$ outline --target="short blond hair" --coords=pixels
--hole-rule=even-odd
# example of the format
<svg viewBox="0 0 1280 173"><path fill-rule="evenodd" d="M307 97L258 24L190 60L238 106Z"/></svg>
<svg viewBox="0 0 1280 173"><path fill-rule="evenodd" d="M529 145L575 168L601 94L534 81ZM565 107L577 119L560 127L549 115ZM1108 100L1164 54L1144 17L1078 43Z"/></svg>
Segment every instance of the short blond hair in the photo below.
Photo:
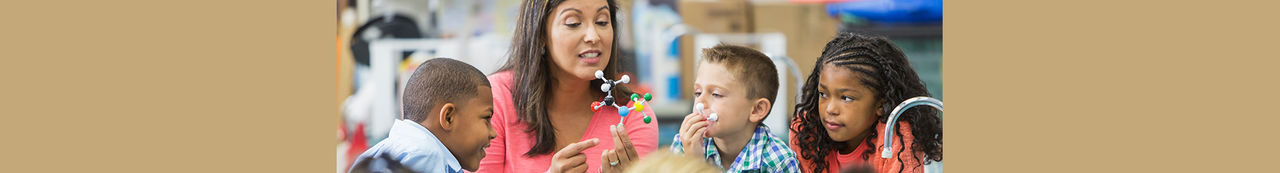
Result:
<svg viewBox="0 0 1280 173"><path fill-rule="evenodd" d="M703 57L707 62L720 64L730 71L730 73L745 85L747 89L747 99L753 100L760 98L765 98L771 103L776 103L775 98L778 92L779 84L779 79L776 67L768 56L757 50L748 47L721 43L711 48L702 49Z"/></svg>
<svg viewBox="0 0 1280 173"><path fill-rule="evenodd" d="M715 173L723 171L701 159L687 157L669 152L670 147L664 147L641 158L635 165L631 165L628 169L623 172L628 173L672 173L676 172L683 173Z"/></svg>

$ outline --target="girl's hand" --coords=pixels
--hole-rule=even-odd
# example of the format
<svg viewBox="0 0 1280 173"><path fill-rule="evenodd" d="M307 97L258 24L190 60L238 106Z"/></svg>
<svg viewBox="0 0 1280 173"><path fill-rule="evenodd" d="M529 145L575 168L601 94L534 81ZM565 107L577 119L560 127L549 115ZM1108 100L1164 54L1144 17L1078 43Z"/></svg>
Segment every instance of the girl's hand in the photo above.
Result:
<svg viewBox="0 0 1280 173"><path fill-rule="evenodd" d="M562 173L566 172L573 173L577 173L586 172L587 167L586 158L582 151L593 146L597 145L599 140L594 138L571 144L560 150L553 155L551 164L547 172L552 173Z"/></svg>
<svg viewBox="0 0 1280 173"><path fill-rule="evenodd" d="M625 129L620 129L615 125L610 125L611 131L613 137L615 149L606 150L601 153L601 172L613 173L614 172L621 172L627 168L634 160L638 160L639 157L634 147L626 133Z"/></svg>
<svg viewBox="0 0 1280 173"><path fill-rule="evenodd" d="M686 116L681 125L679 133L682 146L684 151L684 155L694 158L705 158L704 154L703 141L707 128L707 123L703 115L699 114L696 111Z"/></svg>

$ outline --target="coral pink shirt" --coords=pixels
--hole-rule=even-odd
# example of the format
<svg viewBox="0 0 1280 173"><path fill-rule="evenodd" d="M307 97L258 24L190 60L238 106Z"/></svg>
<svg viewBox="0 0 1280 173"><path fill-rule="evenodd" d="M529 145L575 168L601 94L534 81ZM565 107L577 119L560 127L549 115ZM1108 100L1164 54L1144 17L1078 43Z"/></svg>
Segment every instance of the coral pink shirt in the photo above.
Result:
<svg viewBox="0 0 1280 173"><path fill-rule="evenodd" d="M914 137L909 123L904 122L898 122L897 128L899 129L894 138L894 145L892 150L895 156L891 158L881 158L880 153L879 146L883 144L883 136L878 136L873 139L874 146L867 146L865 142L859 142L860 145L853 151L848 154L840 154L837 152L830 153L826 158L828 165L825 172L832 173L838 173L844 168L856 165L863 166L871 166L876 172L885 173L923 173L924 169L922 163L924 154L910 149L903 150L903 146L914 146ZM796 151L801 168L805 172L813 172L812 164L813 160L808 160L799 155L801 148L797 148L797 139L791 138L792 149ZM884 129L885 123L878 123L875 129L879 135L884 135ZM876 150L865 159L860 155L867 150ZM796 136L794 130L792 136ZM900 133L901 137L897 136Z"/></svg>
<svg viewBox="0 0 1280 173"><path fill-rule="evenodd" d="M551 158L558 149L554 149L551 153L529 157L524 155L535 143L536 136L523 132L528 127L520 121L509 89L513 86L513 73L509 71L504 71L488 76L493 94L494 114L491 120L492 125L497 134L496 138L492 139L489 146L485 149L486 155L481 161L477 172L487 173L496 172L545 172L550 166ZM600 142L595 146L582 151L587 158L588 172L599 172L601 164L600 153L605 150L614 148L613 139L609 132L609 126L620 123L616 108L609 106L605 106L595 113L589 123L582 140L598 138ZM643 116L634 111L626 117L625 128L639 156L643 157L658 147L658 124L655 116L650 108L645 108L644 113L650 116L653 121L647 124L643 122ZM613 96L619 99L629 99L629 96ZM590 109L590 105L582 105L582 109Z"/></svg>

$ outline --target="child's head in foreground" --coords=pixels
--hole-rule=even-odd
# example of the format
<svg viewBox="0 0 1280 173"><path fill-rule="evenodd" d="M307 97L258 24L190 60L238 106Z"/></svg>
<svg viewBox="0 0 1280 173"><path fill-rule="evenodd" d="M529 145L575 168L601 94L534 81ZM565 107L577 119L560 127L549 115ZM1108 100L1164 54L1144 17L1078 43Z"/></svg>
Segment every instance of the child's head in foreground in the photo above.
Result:
<svg viewBox="0 0 1280 173"><path fill-rule="evenodd" d="M885 123L888 115L897 104L909 98L919 96L930 96L924 84L911 67L904 53L886 38L850 33L840 33L837 37L827 44L812 73L806 80L801 99L796 107L793 131L795 135L796 143L800 157L813 161L814 171L821 172L830 167L827 156L834 152L845 154L851 152L859 145L866 145L872 147L861 154L863 158L878 157L879 147L871 142L882 139L877 134L876 124ZM941 122L933 109L919 107L910 109L900 115L899 122L906 122L910 125L914 138L914 144L911 149L925 155L916 155L924 158L908 158L894 157L893 159L908 159L940 161L942 157L941 146L942 139ZM900 137L903 133L899 131L896 135ZM894 142L896 146L903 142Z"/></svg>
<svg viewBox="0 0 1280 173"><path fill-rule="evenodd" d="M485 155L484 149L492 138L496 137L489 120L493 113L492 95L489 82L484 74L472 66L460 61L446 58L433 58L421 64L407 82L403 94L403 118L416 122L426 128L444 144L465 170L472 171L476 170L480 161Z"/></svg>
<svg viewBox="0 0 1280 173"><path fill-rule="evenodd" d="M754 49L741 46L721 44L711 48L703 49L703 58L696 71L696 78L694 84L694 102L706 104L704 110L694 110L701 111L707 115L714 113L718 114L715 121L710 121L707 128L706 137L725 137L731 135L745 136L749 138L759 124L769 113L777 93L777 89L779 84L776 69L771 59L764 54Z"/></svg>
<svg viewBox="0 0 1280 173"><path fill-rule="evenodd" d="M687 157L669 152L654 152L639 159L637 163L627 168L624 172L629 173L715 173L724 171L717 168L700 158ZM669 151L670 149L663 148L657 151Z"/></svg>

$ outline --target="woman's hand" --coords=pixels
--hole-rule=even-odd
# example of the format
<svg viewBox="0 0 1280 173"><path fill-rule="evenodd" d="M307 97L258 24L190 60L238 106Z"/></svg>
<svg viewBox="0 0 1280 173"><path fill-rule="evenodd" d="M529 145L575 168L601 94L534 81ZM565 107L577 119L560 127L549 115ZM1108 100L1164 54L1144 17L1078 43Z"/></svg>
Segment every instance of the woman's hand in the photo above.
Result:
<svg viewBox="0 0 1280 173"><path fill-rule="evenodd" d="M707 122L703 116L696 111L686 116L681 125L679 132L681 142L685 156L688 156L694 158L703 158L705 157L704 153L703 140L707 130Z"/></svg>
<svg viewBox="0 0 1280 173"><path fill-rule="evenodd" d="M614 148L612 149L603 151L601 158L601 172L611 173L616 172L621 172L627 168L634 161L640 159L630 139L627 135L625 129L620 129L615 125L610 125L611 133L614 140Z"/></svg>
<svg viewBox="0 0 1280 173"><path fill-rule="evenodd" d="M590 139L571 144L560 150L553 155L551 164L547 172L552 173L562 173L566 172L573 173L577 173L586 172L587 169L586 158L582 151L598 144L599 139Z"/></svg>

